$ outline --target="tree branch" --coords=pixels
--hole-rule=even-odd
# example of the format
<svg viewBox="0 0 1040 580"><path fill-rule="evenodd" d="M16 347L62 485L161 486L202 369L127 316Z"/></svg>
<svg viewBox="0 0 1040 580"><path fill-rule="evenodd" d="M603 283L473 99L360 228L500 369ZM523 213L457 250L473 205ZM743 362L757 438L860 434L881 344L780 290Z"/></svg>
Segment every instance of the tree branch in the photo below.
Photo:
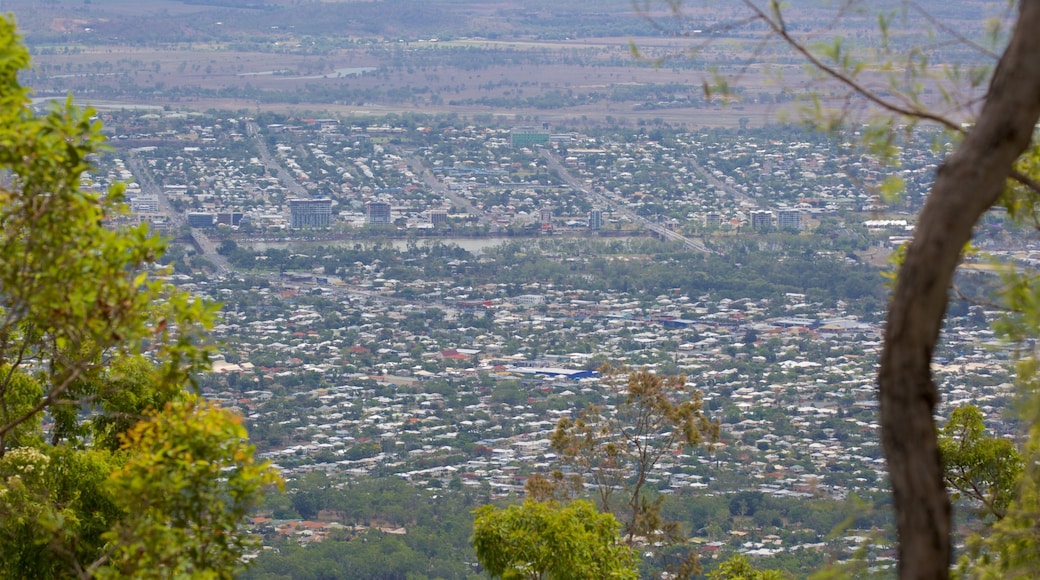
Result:
<svg viewBox="0 0 1040 580"><path fill-rule="evenodd" d="M933 415L939 396L929 368L945 311L951 278L977 219L997 201L1012 171L1013 163L1029 144L1040 112L1040 11L1040 0L1023 0L1013 36L996 69L980 116L956 151L941 166L899 273L889 310L878 378L882 440L890 474L899 540L899 573L901 578L948 578L951 556L950 504L945 489Z"/></svg>
<svg viewBox="0 0 1040 580"><path fill-rule="evenodd" d="M946 25L938 18L922 7L916 2L911 0L906 4L934 26L954 38L956 42L970 47L978 51L985 56L997 59L998 55L993 51L973 41L954 29Z"/></svg>
<svg viewBox="0 0 1040 580"><path fill-rule="evenodd" d="M1010 173L1010 178L1017 182L1021 185L1029 189L1034 193L1040 195L1040 182L1021 172L1016 169L1012 169Z"/></svg>
<svg viewBox="0 0 1040 580"><path fill-rule="evenodd" d="M744 4L762 20L772 31L810 63L813 67L836 80L875 105L889 112L908 118L930 121L957 133L963 133L964 129L960 125L945 117L929 111L900 105L885 99L852 77L840 70L825 63L804 45L790 34L784 24L778 3L774 0L769 3L776 18L771 17L750 0L743 0Z"/></svg>

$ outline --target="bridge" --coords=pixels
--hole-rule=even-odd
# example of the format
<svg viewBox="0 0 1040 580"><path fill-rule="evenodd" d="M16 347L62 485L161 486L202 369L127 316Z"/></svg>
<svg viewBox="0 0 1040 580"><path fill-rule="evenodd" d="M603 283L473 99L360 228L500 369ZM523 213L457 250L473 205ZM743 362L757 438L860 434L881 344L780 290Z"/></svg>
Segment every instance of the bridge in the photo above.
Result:
<svg viewBox="0 0 1040 580"><path fill-rule="evenodd" d="M712 253L712 251L704 244L698 240L688 238L660 224L651 224L644 221L643 225L656 236L662 239L682 243L685 248L704 253Z"/></svg>

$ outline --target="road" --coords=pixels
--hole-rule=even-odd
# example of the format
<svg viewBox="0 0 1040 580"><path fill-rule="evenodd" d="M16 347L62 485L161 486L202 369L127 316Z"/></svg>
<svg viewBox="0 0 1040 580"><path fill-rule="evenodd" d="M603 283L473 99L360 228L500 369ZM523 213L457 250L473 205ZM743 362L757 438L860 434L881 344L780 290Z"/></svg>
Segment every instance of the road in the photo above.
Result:
<svg viewBox="0 0 1040 580"><path fill-rule="evenodd" d="M233 268L224 256L218 253L216 248L213 243L203 230L196 228L192 228L191 233L196 245L200 250L204 258L213 263L220 275L226 275L232 272Z"/></svg>
<svg viewBox="0 0 1040 580"><path fill-rule="evenodd" d="M713 253L708 247L698 240L688 238L660 224L654 224L625 206L623 200L613 198L590 190L571 174L549 150L542 150L542 156L563 181L573 189L583 195L591 202L605 207L609 206L633 222L651 231L665 239L682 243L686 248L703 253Z"/></svg>
<svg viewBox="0 0 1040 580"><path fill-rule="evenodd" d="M246 124L247 134L253 139L257 146L262 162L269 172L276 176L281 184L291 192L293 196L300 198L307 198L312 197L295 179L291 173L284 167L272 156L260 130L259 125L253 120L249 120Z"/></svg>
<svg viewBox="0 0 1040 580"><path fill-rule="evenodd" d="M754 207L758 206L758 202L751 196L737 187L728 184L719 179L712 173L698 163L696 158L689 156L685 156L682 161L692 168L706 180L711 185L722 191L726 192L733 196L734 200L739 203L746 204Z"/></svg>
<svg viewBox="0 0 1040 580"><path fill-rule="evenodd" d="M475 206L466 198L452 191L429 170L415 154L406 154L409 166L412 172L421 177L424 183L435 193L450 200L457 206L464 209L470 216L475 216L480 224L485 225L492 225L490 220L485 213Z"/></svg>
<svg viewBox="0 0 1040 580"><path fill-rule="evenodd" d="M178 230L186 224L186 217L181 213L174 210L167 197L164 190L154 181L154 177L145 164L137 157L136 153L130 152L128 158L128 164L129 168L136 178L144 193L154 195L158 198L159 204L160 212L166 215L174 229Z"/></svg>
<svg viewBox="0 0 1040 580"><path fill-rule="evenodd" d="M186 217L183 213L175 211L164 191L155 181L153 176L146 163L142 162L134 153L130 153L128 160L128 166L141 186L143 193L156 195L159 201L160 211L166 215L174 232L178 232L187 225ZM226 275L234 270L224 256L217 253L215 246L203 230L191 227L190 231L195 244L199 249L203 257L214 265L219 275Z"/></svg>

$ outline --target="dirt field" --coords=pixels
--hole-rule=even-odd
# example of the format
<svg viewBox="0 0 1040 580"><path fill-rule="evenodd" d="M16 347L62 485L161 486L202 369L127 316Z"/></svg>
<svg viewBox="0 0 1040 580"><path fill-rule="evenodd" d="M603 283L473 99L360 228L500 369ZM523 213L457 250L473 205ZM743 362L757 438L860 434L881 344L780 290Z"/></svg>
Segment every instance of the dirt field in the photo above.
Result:
<svg viewBox="0 0 1040 580"><path fill-rule="evenodd" d="M489 115L523 121L550 121L558 123L664 123L694 126L754 126L794 118L792 103L808 83L801 65L778 64L743 67L737 64L754 55L783 64L749 36L712 37L610 36L552 40L515 36L495 38L388 38L392 25L370 37L358 36L350 27L376 26L348 19L365 6L379 9L379 2L329 2L306 5L311 19L289 20L303 9L288 0L271 0L261 9L236 9L232 0L216 6L167 0L113 0L91 4L60 0L11 0L4 6L13 11L31 44L34 66L24 79L40 97L61 97L71 93L84 102L100 101L191 109L265 110L288 113L376 115L395 112L454 113L465 117ZM501 0L496 3L447 3L461 11L458 16L494 28L505 26L499 12L526 16L523 3ZM341 35L317 36L302 32L328 7L349 7ZM612 2L602 20L631 16L628 2ZM734 90L725 98L705 89L723 77Z"/></svg>
<svg viewBox="0 0 1040 580"><path fill-rule="evenodd" d="M61 95L70 92L88 100L96 94L103 99L197 109L220 108L255 110L258 99L262 109L281 112L305 110L330 113L449 112L465 116L489 114L537 120L603 122L609 117L624 123L655 119L678 124L736 126L742 117L755 126L779 119L780 106L739 103L691 106L675 103L652 109L644 108L645 100L618 98L618 89L662 84L683 98L701 96L707 76L704 71L644 65L631 55L627 45L610 38L574 44L509 42L497 46L508 45L510 54L538 52L540 62L490 65L473 70L451 65L450 56L440 56L447 50L490 50L473 41L414 49L449 62L389 68L394 62L371 49L343 50L321 56L242 51L219 45L194 45L165 50L119 46L84 47L70 54L39 54L33 57L34 69L27 81L42 95ZM411 93L412 98L347 102L311 102L275 96L308 93L392 94ZM756 70L741 74L740 82L745 94L780 91L767 76ZM526 103L552 94L564 96L562 106L538 106ZM570 51L580 51L577 63L549 63ZM576 104L566 104L566 95L575 95Z"/></svg>

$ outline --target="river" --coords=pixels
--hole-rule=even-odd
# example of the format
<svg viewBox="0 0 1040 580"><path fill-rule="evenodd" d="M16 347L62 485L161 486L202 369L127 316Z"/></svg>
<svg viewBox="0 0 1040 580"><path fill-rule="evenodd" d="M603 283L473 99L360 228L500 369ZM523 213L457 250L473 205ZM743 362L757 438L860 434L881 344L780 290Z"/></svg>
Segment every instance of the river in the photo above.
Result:
<svg viewBox="0 0 1040 580"><path fill-rule="evenodd" d="M412 241L420 246L438 243L457 246L473 254L478 255L488 248L493 248L509 242L536 243L543 241L567 239L565 238L530 237L485 237L483 238L438 238L371 240L345 239L337 240L308 241L300 240L235 240L241 246L250 248L256 251L263 251L269 249L292 249L297 250L318 247L352 247L356 244L371 245L378 243L387 244L399 250L405 250ZM619 237L589 238L601 241L636 239L640 236L621 236Z"/></svg>

